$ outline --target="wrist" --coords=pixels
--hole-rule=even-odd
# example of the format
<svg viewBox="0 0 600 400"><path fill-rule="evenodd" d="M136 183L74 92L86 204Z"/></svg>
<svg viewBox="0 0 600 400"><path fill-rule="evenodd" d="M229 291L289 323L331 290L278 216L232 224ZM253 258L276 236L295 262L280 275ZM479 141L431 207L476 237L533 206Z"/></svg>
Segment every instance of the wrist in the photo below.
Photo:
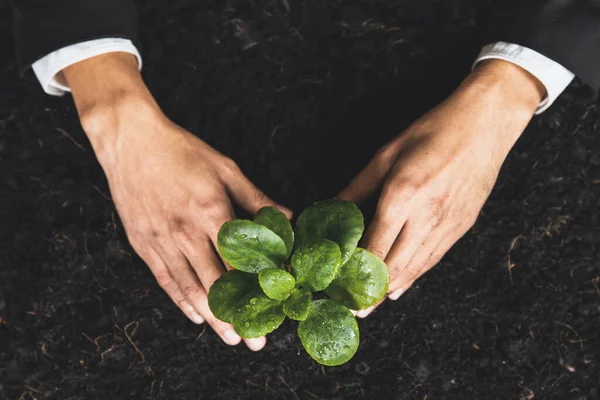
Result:
<svg viewBox="0 0 600 400"><path fill-rule="evenodd" d="M546 95L546 90L541 81L524 69L513 63L498 59L485 60L478 65L462 84L475 92L483 92L490 101L494 101L499 108L508 112L516 113L515 116L523 118L529 121Z"/></svg>
<svg viewBox="0 0 600 400"><path fill-rule="evenodd" d="M100 162L105 168L118 150L119 137L131 133L136 133L130 127L135 127L136 121L150 121L164 118L163 114L145 85L139 72L135 57L126 53L108 53L82 61L66 68L63 72L72 93L82 126L88 137Z"/></svg>
<svg viewBox="0 0 600 400"><path fill-rule="evenodd" d="M479 131L477 137L484 140L495 149L494 152L502 162L507 154L523 132L535 113L540 103L546 94L544 85L536 78L528 72L515 64L501 60L486 60L479 65L463 82L451 97L454 112L459 112L467 116L464 122L466 131ZM470 129L468 125L485 125L485 135L479 130Z"/></svg>

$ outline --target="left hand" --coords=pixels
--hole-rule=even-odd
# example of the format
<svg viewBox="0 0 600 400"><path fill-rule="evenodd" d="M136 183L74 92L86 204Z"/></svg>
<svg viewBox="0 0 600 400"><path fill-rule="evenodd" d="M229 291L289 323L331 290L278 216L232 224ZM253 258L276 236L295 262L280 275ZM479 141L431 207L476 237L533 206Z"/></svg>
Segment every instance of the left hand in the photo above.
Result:
<svg viewBox="0 0 600 400"><path fill-rule="evenodd" d="M500 60L483 62L449 98L417 121L402 134L380 149L370 163L337 197L357 203L383 185L375 216L365 235L364 246L384 260L390 269L389 299L395 300L411 286L414 281L440 261L444 255L472 226L491 191L507 154L527 125L545 93L543 85L534 77L516 65ZM358 312L358 317L366 317L376 306Z"/></svg>

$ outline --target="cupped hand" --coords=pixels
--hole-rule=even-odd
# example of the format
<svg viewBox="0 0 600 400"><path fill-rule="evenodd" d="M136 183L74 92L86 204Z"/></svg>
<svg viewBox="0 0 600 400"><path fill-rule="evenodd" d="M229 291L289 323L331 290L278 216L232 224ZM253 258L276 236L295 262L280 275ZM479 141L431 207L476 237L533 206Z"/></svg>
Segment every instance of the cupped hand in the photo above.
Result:
<svg viewBox="0 0 600 400"><path fill-rule="evenodd" d="M339 194L337 198L359 202L378 189L382 188L374 218L366 233L363 246L384 259L390 270L389 299L396 300L421 276L439 262L445 254L472 226L494 185L503 161L533 115L544 93L544 88L535 78L515 65L502 61L494 61L478 67L449 98L413 124L404 132L380 149L365 169ZM375 306L357 313L360 318L369 315Z"/></svg>
<svg viewBox="0 0 600 400"><path fill-rule="evenodd" d="M199 325L206 321L227 344L236 345L241 341L232 326L215 318L208 306L207 294L212 284L227 269L217 253L217 234L222 224L234 218L232 200L251 214L266 206L276 206L291 218L291 212L270 199L247 179L235 163L192 134L178 126L165 117L144 87L135 86L129 95L98 104L86 102L86 90L73 91L84 129L90 138L96 154L106 174L112 196L132 247L150 268L158 283L188 318ZM103 71L117 62L116 76L125 79L125 87L131 81L122 77L130 60L109 60ZM69 84L76 85L93 71L93 65L85 71L68 71ZM260 350L267 341L263 338L245 340L251 350Z"/></svg>
<svg viewBox="0 0 600 400"><path fill-rule="evenodd" d="M231 326L215 318L208 307L207 294L214 281L225 271L224 265L216 251L218 231L223 223L234 218L231 199L251 214L268 205L280 207L251 183L232 160L227 158L196 137L163 118L150 124L140 121L136 124L135 135L123 137L119 147L123 149L114 156L107 171L107 175L112 195L132 246L153 272L158 283L189 318L196 323L207 321L227 344L236 344L241 340ZM246 340L252 349L263 348L265 338ZM290 212L283 208L287 215L291 216Z"/></svg>

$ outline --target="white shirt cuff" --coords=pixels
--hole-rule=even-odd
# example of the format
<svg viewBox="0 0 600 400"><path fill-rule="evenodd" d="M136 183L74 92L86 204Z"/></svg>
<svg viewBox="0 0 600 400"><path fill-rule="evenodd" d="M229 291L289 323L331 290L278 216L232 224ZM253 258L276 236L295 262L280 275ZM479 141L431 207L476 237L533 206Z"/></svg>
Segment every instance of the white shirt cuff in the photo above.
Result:
<svg viewBox="0 0 600 400"><path fill-rule="evenodd" d="M50 95L61 96L70 90L62 73L63 69L78 62L103 54L113 52L124 52L134 55L137 59L140 71L142 67L142 61L140 53L130 40L121 38L105 38L92 40L71 45L60 49L49 54L32 64L32 68L44 91Z"/></svg>
<svg viewBox="0 0 600 400"><path fill-rule="evenodd" d="M535 51L519 45L503 42L496 42L483 47L473 66L474 67L480 62L487 59L500 59L514 63L527 71L539 80L545 87L547 95L538 106L535 114L539 114L549 108L556 99L564 90L574 78L574 74L558 63Z"/></svg>

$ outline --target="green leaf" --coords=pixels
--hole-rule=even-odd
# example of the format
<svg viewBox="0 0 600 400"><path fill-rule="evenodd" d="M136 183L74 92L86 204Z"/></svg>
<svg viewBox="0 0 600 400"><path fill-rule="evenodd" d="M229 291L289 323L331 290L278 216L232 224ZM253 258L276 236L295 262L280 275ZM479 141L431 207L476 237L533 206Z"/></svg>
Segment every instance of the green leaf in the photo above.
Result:
<svg viewBox="0 0 600 400"><path fill-rule="evenodd" d="M234 270L225 273L216 280L211 287L208 294L208 305L215 317L225 322L231 323L233 315L236 310L241 299L245 297L248 293L254 292L260 290L256 275Z"/></svg>
<svg viewBox="0 0 600 400"><path fill-rule="evenodd" d="M286 259L287 251L285 244L279 236L265 226L246 220L237 219L226 222L219 231L217 244L220 253L223 259L234 268L244 272L257 273L262 269L273 268L279 268Z"/></svg>
<svg viewBox="0 0 600 400"><path fill-rule="evenodd" d="M336 277L325 292L333 299L347 307L356 310L365 309L375 304L383 298L387 291L389 286L389 270L385 263L377 256L361 248L357 248L348 262L341 267Z"/></svg>
<svg viewBox="0 0 600 400"><path fill-rule="evenodd" d="M320 239L316 241L305 243L294 252L291 261L291 268L298 285L305 287L314 292L323 290L328 287L337 274L341 259L341 252L339 247L335 242L325 239Z"/></svg>
<svg viewBox="0 0 600 400"><path fill-rule="evenodd" d="M342 264L346 263L355 249L364 229L364 220L362 214L356 205L348 201L336 200L326 200L315 203L304 210L299 217L296 226L296 249L311 241L318 239L328 239L337 243L341 249L342 259Z"/></svg>
<svg viewBox="0 0 600 400"><path fill-rule="evenodd" d="M294 242L294 233L290 222L284 214L276 208L269 206L260 209L256 214L253 221L268 228L278 235L284 242L287 249L286 259L291 254Z"/></svg>
<svg viewBox="0 0 600 400"><path fill-rule="evenodd" d="M284 302L283 305L283 311L289 318L300 321L303 321L307 318L311 304L312 294L309 290L296 288Z"/></svg>
<svg viewBox="0 0 600 400"><path fill-rule="evenodd" d="M264 269L259 272L258 279L260 286L265 294L272 299L281 301L285 299L295 287L295 280L293 276L286 271L281 269Z"/></svg>
<svg viewBox="0 0 600 400"><path fill-rule="evenodd" d="M340 304L328 299L312 301L307 319L299 323L298 334L303 346L311 357L321 364L328 366L337 366L349 361L357 351L359 344L359 334L358 325L350 310Z"/></svg>
<svg viewBox="0 0 600 400"><path fill-rule="evenodd" d="M260 291L256 291L245 296L240 302L237 309L233 315L233 325L236 332L243 338L255 338L263 336L277 329L285 319L285 315L283 311L281 302L270 298Z"/></svg>

